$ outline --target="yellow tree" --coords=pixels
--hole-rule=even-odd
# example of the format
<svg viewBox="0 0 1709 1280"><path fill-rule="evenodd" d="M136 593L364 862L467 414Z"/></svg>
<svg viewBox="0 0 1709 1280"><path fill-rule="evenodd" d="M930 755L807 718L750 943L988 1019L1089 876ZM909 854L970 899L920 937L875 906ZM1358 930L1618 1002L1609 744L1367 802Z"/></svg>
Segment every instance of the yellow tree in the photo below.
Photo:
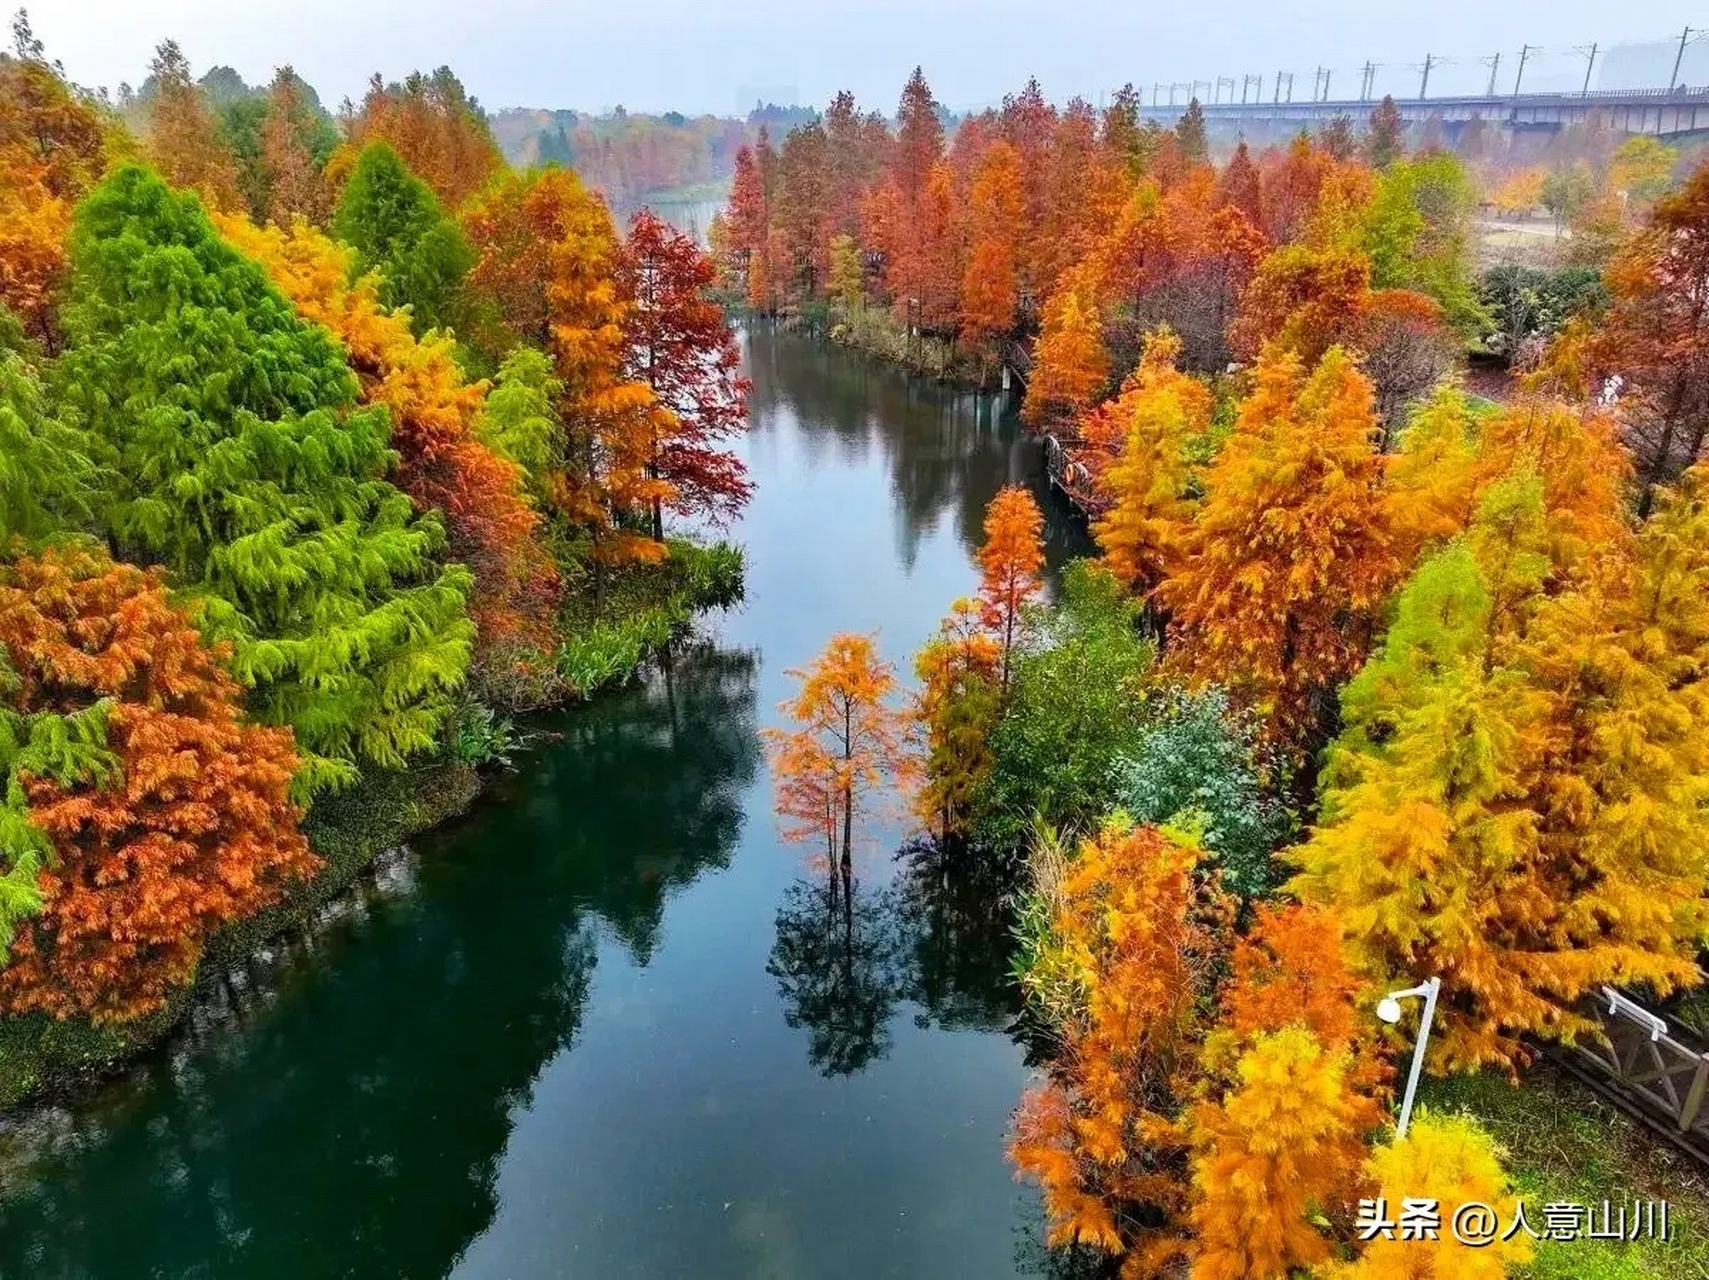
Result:
<svg viewBox="0 0 1709 1280"><path fill-rule="evenodd" d="M879 658L873 637L844 633L834 636L812 664L786 672L801 683L796 695L779 706L794 728L764 730L772 760L778 814L784 821L785 838L800 841L824 839L827 859L834 873L839 867L846 887L852 866L852 849L856 827L873 794L888 786L905 786L913 774L906 743L907 714L891 705L898 686L893 666Z"/></svg>
<svg viewBox="0 0 1709 1280"><path fill-rule="evenodd" d="M1350 968L1338 921L1330 911L1311 905L1258 905L1249 932L1233 944L1230 979L1221 992L1218 1027L1206 1037L1202 1058L1212 1095L1193 1109L1196 1197L1192 1218L1199 1244L1194 1277L1277 1275L1324 1259L1328 1252L1323 1220L1347 1214L1362 1191L1366 1136L1380 1126L1389 1070L1368 1032L1372 1020L1357 1006L1364 983ZM1219 1098L1215 1088L1226 1079L1228 1088Z"/></svg>
<svg viewBox="0 0 1709 1280"><path fill-rule="evenodd" d="M1043 589L1039 571L1043 568L1042 515L1029 490L1011 485L999 491L988 506L984 524L985 541L978 554L982 577L979 590L980 622L996 636L999 649L1000 688L1006 698L1009 689L1014 646L1024 633L1026 609Z"/></svg>
<svg viewBox="0 0 1709 1280"><path fill-rule="evenodd" d="M1385 458L1385 495L1397 562L1409 567L1424 549L1452 537L1469 523L1480 487L1479 468L1474 449L1475 424L1466 394L1456 386L1444 383L1418 409L1400 435L1398 453Z"/></svg>
<svg viewBox="0 0 1709 1280"><path fill-rule="evenodd" d="M60 338L55 320L58 298L68 274L67 240L72 206L97 181L106 166L110 125L90 102L69 87L54 64L49 63L22 10L13 21L15 56L0 60L0 302L17 314L29 335L56 355Z"/></svg>
<svg viewBox="0 0 1709 1280"><path fill-rule="evenodd" d="M1514 1220L1519 1208L1492 1139L1468 1116L1438 1116L1422 1110L1416 1114L1406 1136L1371 1153L1366 1170L1389 1220L1393 1220L1407 1199L1427 1199L1444 1209L1474 1202L1489 1206L1503 1228ZM1436 1239L1403 1238L1397 1229L1380 1230L1355 1262L1329 1269L1325 1274L1355 1280L1498 1280L1532 1257L1531 1241L1523 1232L1482 1245L1461 1243L1445 1219Z"/></svg>
<svg viewBox="0 0 1709 1280"><path fill-rule="evenodd" d="M1479 485L1485 487L1505 476L1519 471L1539 477L1551 534L1556 540L1549 553L1563 570L1579 562L1593 550L1624 538L1629 524L1623 495L1633 473L1630 456L1619 440L1619 424L1612 413L1592 405L1571 405L1539 395L1529 395L1481 423L1477 432L1475 468Z"/></svg>
<svg viewBox="0 0 1709 1280"><path fill-rule="evenodd" d="M1371 385L1342 349L1332 348L1308 377L1294 352L1271 347L1256 368L1255 385L1205 480L1208 492L1186 544L1181 569L1158 587L1175 642L1170 660L1191 678L1225 683L1259 711L1272 737L1302 754L1309 753L1325 712L1324 697L1359 666L1372 637L1377 611L1394 581L1397 567L1384 508Z"/></svg>
<svg viewBox="0 0 1709 1280"><path fill-rule="evenodd" d="M1210 431L1213 404L1210 392L1201 382L1177 370L1181 341L1165 328L1147 335L1141 363L1124 384L1121 395L1090 413L1081 435L1094 439L1105 434L1116 435L1120 456L1096 473L1098 488L1107 505L1093 528L1108 568L1132 590L1145 593L1176 569L1179 546L1197 507L1190 491L1195 474L1188 452L1189 441Z"/></svg>
<svg viewBox="0 0 1709 1280"><path fill-rule="evenodd" d="M1022 412L1027 422L1043 427L1063 418L1073 418L1084 412L1104 389L1109 379L1109 358L1104 346L1095 274L1089 267L1071 271L1046 303Z"/></svg>
<svg viewBox="0 0 1709 1280"><path fill-rule="evenodd" d="M1235 1065L1238 1083L1220 1102L1199 1104L1193 1115L1195 1203L1189 1219L1198 1238L1192 1280L1244 1280L1248 1277L1281 1276L1322 1262L1331 1256L1330 1241L1312 1220L1358 1182L1362 1107L1348 1086L1346 1054L1329 1052L1307 1027L1297 1024L1258 1036Z"/></svg>
<svg viewBox="0 0 1709 1280"><path fill-rule="evenodd" d="M1432 973L1443 978L1443 1034L1431 1041L1437 1063L1456 1069L1524 1061L1521 1036L1573 1036L1589 1029L1574 1004L1602 982L1642 982L1662 991L1697 980L1694 951L1706 925L1704 694L1697 673L1703 669L1704 517L1693 496L1685 496L1636 543L1619 537L1567 572L1555 558L1573 544L1552 530L1541 481L1520 474L1491 487L1467 536L1427 561L1402 593L1383 649L1343 694L1345 731L1332 752L1320 824L1299 853L1295 892L1338 913L1361 968L1378 983Z"/></svg>
<svg viewBox="0 0 1709 1280"><path fill-rule="evenodd" d="M915 671L922 685L913 703L913 717L925 746L924 778L915 800L915 814L925 828L946 841L966 831L974 792L989 770L992 758L989 739L1001 716L1001 649L997 640L982 627L974 600L958 599L936 635L916 654Z"/></svg>

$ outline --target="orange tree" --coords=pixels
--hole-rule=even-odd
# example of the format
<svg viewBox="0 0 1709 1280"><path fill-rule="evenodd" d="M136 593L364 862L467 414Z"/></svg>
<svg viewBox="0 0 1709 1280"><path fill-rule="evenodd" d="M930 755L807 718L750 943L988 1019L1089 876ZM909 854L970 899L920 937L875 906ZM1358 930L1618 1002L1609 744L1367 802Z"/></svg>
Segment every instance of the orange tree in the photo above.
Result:
<svg viewBox="0 0 1709 1280"><path fill-rule="evenodd" d="M1313 751L1327 696L1358 667L1372 638L1379 609L1398 573L1385 511L1370 384L1341 349L1331 349L1309 376L1296 353L1271 347L1257 366L1254 391L1243 401L1233 431L1205 475L1207 495L1185 541L1182 568L1159 586L1158 595L1171 616L1171 663L1194 678L1226 684L1264 715L1272 737L1303 756Z"/></svg>
<svg viewBox="0 0 1709 1280"><path fill-rule="evenodd" d="M1009 687L1015 646L1024 634L1026 609L1042 590L1040 571L1044 562L1042 539L1043 517L1029 491L1011 485L999 491L988 506L984 524L985 540L979 552L981 579L979 590L980 620L998 641L1000 686L1006 696Z"/></svg>
<svg viewBox="0 0 1709 1280"><path fill-rule="evenodd" d="M786 672L801 682L795 696L779 706L794 728L768 728L764 734L772 757L777 812L784 821L786 838L802 841L824 839L828 863L846 879L850 873L855 830L874 793L887 785L907 783L914 769L906 745L906 714L891 704L898 687L893 666L879 658L872 637L844 633L832 637L822 654L806 667Z"/></svg>
<svg viewBox="0 0 1709 1280"><path fill-rule="evenodd" d="M16 874L7 874L3 915L14 928L10 962L0 973L0 1001L7 1009L114 1021L152 1013L192 977L205 941L219 926L273 903L288 882L312 874L320 865L300 833L289 791L298 762L289 730L258 727L242 720L239 688L167 595L162 574L110 563L102 553L69 545L13 561L0 571L0 717L7 810L22 808L46 841L7 850L17 867L37 861L35 916L19 922Z"/></svg>
<svg viewBox="0 0 1709 1280"><path fill-rule="evenodd" d="M477 255L469 286L495 306L502 328L497 345L505 351L523 343L549 352L558 389L552 408L562 434L556 467L545 483L550 515L570 536L580 541L601 603L607 568L625 562L663 558L665 545L639 528L656 501L670 506L679 497L675 484L651 473L655 439L670 432L666 412L647 383L636 381L625 367L625 333L631 306L620 289L621 244L605 205L566 169L507 175L488 187L462 211L463 224Z"/></svg>

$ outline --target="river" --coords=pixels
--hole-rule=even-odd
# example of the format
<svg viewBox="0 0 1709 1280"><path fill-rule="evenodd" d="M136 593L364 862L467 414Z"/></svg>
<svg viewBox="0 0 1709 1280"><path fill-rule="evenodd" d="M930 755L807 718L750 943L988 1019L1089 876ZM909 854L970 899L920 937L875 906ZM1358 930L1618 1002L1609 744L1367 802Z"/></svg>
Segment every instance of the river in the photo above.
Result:
<svg viewBox="0 0 1709 1280"><path fill-rule="evenodd" d="M1041 483L1038 448L987 400L954 396L859 356L762 330L746 337L754 427L744 447L759 490L735 535L749 550L748 598L644 682L538 726L555 734L458 821L397 854L314 935L274 946L230 976L171 1045L82 1100L23 1112L0 1128L0 1275L7 1277L766 1277L989 1277L1029 1273L1040 1223L1037 1192L1014 1181L1002 1150L1009 1115L1029 1075L1009 1031L1015 1012L1004 923L989 887L897 855L902 832L876 829L859 854L853 935L828 920L821 879L778 834L759 734L791 687L785 669L809 661L836 630L874 631L901 671L955 596L972 591L983 506L1004 482ZM1052 567L1085 548L1063 510L1047 500Z"/></svg>

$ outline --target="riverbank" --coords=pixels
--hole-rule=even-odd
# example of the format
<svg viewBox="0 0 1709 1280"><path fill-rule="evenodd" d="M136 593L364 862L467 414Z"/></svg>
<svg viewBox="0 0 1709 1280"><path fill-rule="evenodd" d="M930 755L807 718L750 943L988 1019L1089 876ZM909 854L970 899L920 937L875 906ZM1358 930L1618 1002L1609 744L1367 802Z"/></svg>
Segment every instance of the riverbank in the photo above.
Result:
<svg viewBox="0 0 1709 1280"><path fill-rule="evenodd" d="M312 880L297 883L279 903L233 923L214 936L200 961L196 978L156 1014L133 1022L98 1025L79 1019L59 1020L40 1013L0 1017L0 1115L23 1103L84 1090L159 1045L180 1026L207 987L275 938L313 928L322 909L353 886L382 853L464 814L483 792L483 776L474 762L452 758L404 771L367 774L350 789L319 799L303 820L303 829L324 867ZM565 612L558 665L573 699L585 699L628 682L690 628L696 615L733 604L742 597L745 566L742 550L727 543L703 544L672 538L665 561L628 567L612 576L602 608L576 596Z"/></svg>
<svg viewBox="0 0 1709 1280"><path fill-rule="evenodd" d="M949 339L916 330L912 333L884 307L863 304L849 310L835 303L815 302L793 311L770 315L754 311L737 295L725 292L718 297L727 314L738 317L746 324L767 323L782 330L881 358L911 373L948 386L959 392L989 394L999 391L1002 371L996 358L974 352Z"/></svg>

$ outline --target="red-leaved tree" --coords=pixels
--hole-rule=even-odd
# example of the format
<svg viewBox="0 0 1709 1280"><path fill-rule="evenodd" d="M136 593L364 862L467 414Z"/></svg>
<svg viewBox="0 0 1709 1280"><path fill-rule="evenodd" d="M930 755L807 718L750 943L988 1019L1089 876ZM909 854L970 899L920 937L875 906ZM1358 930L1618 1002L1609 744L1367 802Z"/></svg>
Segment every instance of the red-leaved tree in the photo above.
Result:
<svg viewBox="0 0 1709 1280"><path fill-rule="evenodd" d="M739 373L740 352L721 307L707 295L716 274L712 259L689 238L644 208L633 217L619 264L620 288L632 303L625 317L626 377L649 386L665 414L656 416L648 474L675 489L668 502L657 492L652 501L653 537L662 541L664 508L685 516L701 515L721 524L737 517L750 498L753 487L743 462L725 445L746 431L749 381Z"/></svg>

